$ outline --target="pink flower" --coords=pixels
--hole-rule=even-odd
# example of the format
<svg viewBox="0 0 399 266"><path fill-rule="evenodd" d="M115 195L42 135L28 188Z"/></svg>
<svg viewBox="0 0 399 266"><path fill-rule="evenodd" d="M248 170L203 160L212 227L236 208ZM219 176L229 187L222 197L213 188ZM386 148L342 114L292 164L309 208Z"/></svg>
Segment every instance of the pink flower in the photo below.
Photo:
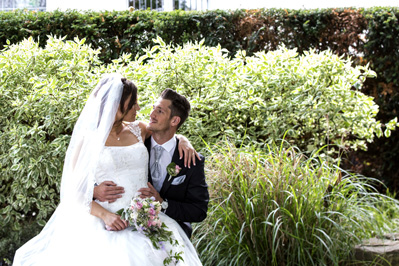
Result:
<svg viewBox="0 0 399 266"><path fill-rule="evenodd" d="M148 212L150 215L155 215L156 213L154 209L152 208L150 208Z"/></svg>
<svg viewBox="0 0 399 266"><path fill-rule="evenodd" d="M138 202L136 203L137 209L141 209L143 206L144 205L140 202Z"/></svg>
<svg viewBox="0 0 399 266"><path fill-rule="evenodd" d="M174 162L170 163L167 167L167 172L170 176L171 177L177 176L182 168L177 165Z"/></svg>
<svg viewBox="0 0 399 266"><path fill-rule="evenodd" d="M176 175L179 173L182 168L177 165L176 164L175 171Z"/></svg>

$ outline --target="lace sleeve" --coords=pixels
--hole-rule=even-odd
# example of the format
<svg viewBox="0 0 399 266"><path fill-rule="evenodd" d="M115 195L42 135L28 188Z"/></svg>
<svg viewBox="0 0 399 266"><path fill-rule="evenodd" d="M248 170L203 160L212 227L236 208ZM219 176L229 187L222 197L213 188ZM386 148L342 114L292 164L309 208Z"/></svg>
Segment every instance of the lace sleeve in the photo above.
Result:
<svg viewBox="0 0 399 266"><path fill-rule="evenodd" d="M143 142L141 134L141 129L139 125L139 121L135 121L133 122L128 124L128 127L131 132L136 136L139 141L139 142Z"/></svg>

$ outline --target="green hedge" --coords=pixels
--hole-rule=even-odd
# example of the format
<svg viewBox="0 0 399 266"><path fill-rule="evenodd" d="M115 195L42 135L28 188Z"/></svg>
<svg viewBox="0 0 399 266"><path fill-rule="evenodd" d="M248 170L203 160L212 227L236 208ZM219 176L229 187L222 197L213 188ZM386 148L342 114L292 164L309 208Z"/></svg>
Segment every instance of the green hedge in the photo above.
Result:
<svg viewBox="0 0 399 266"><path fill-rule="evenodd" d="M19 10L12 12L0 12L0 46L6 44L6 40L16 43L30 36L39 41L41 46L45 45L48 35L64 36L68 39L73 39L74 37L85 38L95 49L100 48L101 52L100 59L104 62L108 62L119 57L123 53L142 54L144 48L154 45L152 40L158 36L162 37L165 41L180 44L193 40L207 39L206 45L214 46L222 42L229 50L233 52L240 48L239 42L234 42L235 20L242 12L235 15L222 11L211 12L207 13L178 11L168 12L145 11L103 12L86 12L82 13L72 10L64 12L57 11L51 12L28 12Z"/></svg>
<svg viewBox="0 0 399 266"><path fill-rule="evenodd" d="M152 39L159 35L166 43L182 44L188 41L198 41L204 39L204 44L208 46L220 45L229 50L231 57L240 49L246 50L248 55L261 51L275 50L280 44L285 44L287 48L297 48L300 53L312 48L318 51L330 49L336 54L352 56L355 63L362 65L370 64L371 69L377 71L377 78L368 79L362 89L367 95L373 96L375 101L380 106L379 120L386 122L398 116L399 104L399 38L399 8L378 8L362 9L340 8L332 9L298 10L280 9L191 12L182 11L164 12L143 11L103 12L79 12L72 10L64 12L44 12L24 11L0 12L0 48L6 44L6 40L16 43L30 36L39 41L41 47L45 45L48 35L64 36L68 39L72 39L76 36L83 38L95 49L100 48L99 59L106 64L124 53L130 53L134 56L143 54L143 49L154 45ZM391 188L399 191L399 172L395 166L399 152L399 132L393 132L391 139L381 138L370 144L368 152L358 151L349 154L344 166L358 172L381 179Z"/></svg>
<svg viewBox="0 0 399 266"><path fill-rule="evenodd" d="M45 45L48 35L63 36L71 40L75 37L84 38L96 49L101 48L100 61L108 62L119 57L122 53L143 54L143 49L155 44L151 41L158 36L168 43L178 44L205 39L205 45L212 46L219 44L233 55L239 50L246 50L249 55L259 51L275 50L279 45L284 44L289 48L297 48L300 53L313 48L318 51L329 49L340 55L352 55L359 64L370 63L371 68L377 72L380 80L387 84L391 83L397 88L399 81L399 53L397 49L399 41L396 37L399 33L399 8L375 8L371 9L341 9L291 10L275 9L195 12L191 11L157 12L153 11L93 12L89 11L81 13L73 10L68 11L40 12L18 10L10 12L0 12L0 50L7 42L16 43L30 36L39 41L41 46Z"/></svg>
<svg viewBox="0 0 399 266"><path fill-rule="evenodd" d="M205 39L205 45L212 46L219 44L233 55L239 50L244 49L250 55L255 52L265 50L274 50L283 43L289 48L297 48L300 53L311 48L318 50L330 49L337 53L355 56L361 63L370 62L372 67L387 82L399 83L399 66L397 49L399 42L396 37L399 32L398 20L399 16L399 8L347 9L339 9L293 10L282 9L219 11L198 12L194 11L184 11L160 12L150 11L94 12L88 11L81 13L76 10L47 12L24 11L0 12L0 49L6 44L6 40L16 43L30 36L38 39L41 45L45 44L48 35L65 36L69 39L76 37L85 38L96 49L101 48L100 58L104 63L117 58L123 53L142 54L142 49L154 45L152 40L158 36L168 43L180 44Z"/></svg>

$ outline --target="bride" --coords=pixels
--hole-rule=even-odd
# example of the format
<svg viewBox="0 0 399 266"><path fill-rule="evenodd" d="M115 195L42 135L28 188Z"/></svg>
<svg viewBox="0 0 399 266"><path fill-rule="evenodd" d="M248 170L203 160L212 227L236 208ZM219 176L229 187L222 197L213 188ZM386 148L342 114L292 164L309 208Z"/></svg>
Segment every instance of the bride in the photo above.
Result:
<svg viewBox="0 0 399 266"><path fill-rule="evenodd" d="M137 102L137 88L133 83L116 74L104 76L91 94L75 126L66 155L61 183L61 202L41 233L17 250L14 259L13 265L120 265L162 265L168 254L181 254L182 259L177 265L201 265L195 249L182 229L173 219L162 213L158 215L179 245L166 245L157 250L144 234L131 230L126 221L122 220L115 212L127 206L140 188L147 187L148 167L148 153L143 141L148 134L145 124L135 120L136 111L140 109ZM117 201L110 203L93 200L93 187L106 180L113 182L125 188L125 193Z"/></svg>

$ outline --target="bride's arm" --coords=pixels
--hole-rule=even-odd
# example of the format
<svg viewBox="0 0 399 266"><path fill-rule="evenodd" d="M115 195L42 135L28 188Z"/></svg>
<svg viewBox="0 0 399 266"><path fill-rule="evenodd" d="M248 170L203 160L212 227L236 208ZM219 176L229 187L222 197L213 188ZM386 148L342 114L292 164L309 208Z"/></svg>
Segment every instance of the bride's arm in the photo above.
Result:
<svg viewBox="0 0 399 266"><path fill-rule="evenodd" d="M190 168L191 164L191 161L195 166L196 156L200 161L201 159L199 155L191 144L189 140L184 136L176 133L176 137L180 140L179 141L178 149L180 158L184 157L184 166ZM142 134L142 138L145 140L146 139L152 135L152 131L148 130L147 129L147 123L140 121L139 126L140 124Z"/></svg>
<svg viewBox="0 0 399 266"><path fill-rule="evenodd" d="M93 201L92 203L91 214L103 220L107 227L108 226L112 230L117 231L125 229L128 225L128 222L121 219L120 216L105 209L100 205L97 202Z"/></svg>
<svg viewBox="0 0 399 266"><path fill-rule="evenodd" d="M189 140L184 136L176 133L176 137L180 140L179 141L178 149L180 158L182 158L184 152L184 166L190 168L192 162L195 167L196 158L194 157L197 157L200 161L201 159L199 155L194 148Z"/></svg>

